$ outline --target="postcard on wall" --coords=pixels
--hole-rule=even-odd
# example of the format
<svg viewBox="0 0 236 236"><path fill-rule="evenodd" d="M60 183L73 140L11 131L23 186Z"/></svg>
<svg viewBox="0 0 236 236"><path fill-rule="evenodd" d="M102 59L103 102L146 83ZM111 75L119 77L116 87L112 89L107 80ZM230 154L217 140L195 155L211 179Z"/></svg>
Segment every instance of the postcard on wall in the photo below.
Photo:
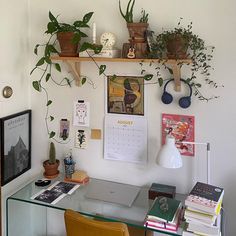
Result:
<svg viewBox="0 0 236 236"><path fill-rule="evenodd" d="M164 144L166 135L169 134L176 138L176 142L186 141L190 142L194 142L195 128L195 121L194 116L181 115L171 114L162 114L162 144ZM184 144L178 143L180 144L176 144L176 146L182 155L189 156L194 156L194 145L192 144Z"/></svg>
<svg viewBox="0 0 236 236"><path fill-rule="evenodd" d="M87 148L88 140L87 132L84 130L77 130L75 136L75 147L81 149L85 149Z"/></svg>
<svg viewBox="0 0 236 236"><path fill-rule="evenodd" d="M74 102L73 123L74 126L82 126L89 127L90 111L90 103L81 101L83 102L77 101L79 102Z"/></svg>
<svg viewBox="0 0 236 236"><path fill-rule="evenodd" d="M147 162L147 122L146 118L141 116L119 115L112 115L108 114L105 118L104 139L104 159L137 163L144 164Z"/></svg>
<svg viewBox="0 0 236 236"><path fill-rule="evenodd" d="M112 76L108 76L107 79L107 112L110 113L124 114L137 115L144 115L144 79L143 77L135 76L118 76L114 77Z"/></svg>

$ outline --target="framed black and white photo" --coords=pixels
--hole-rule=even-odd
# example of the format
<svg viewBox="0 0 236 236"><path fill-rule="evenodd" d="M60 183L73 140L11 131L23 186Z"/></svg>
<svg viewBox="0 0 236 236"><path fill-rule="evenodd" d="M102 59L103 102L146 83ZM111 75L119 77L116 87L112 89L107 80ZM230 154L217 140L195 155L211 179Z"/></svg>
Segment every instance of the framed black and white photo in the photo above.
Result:
<svg viewBox="0 0 236 236"><path fill-rule="evenodd" d="M8 183L25 172L31 168L31 110L25 110L25 111L2 118L0 118L0 142L1 164L1 184L2 186Z"/></svg>

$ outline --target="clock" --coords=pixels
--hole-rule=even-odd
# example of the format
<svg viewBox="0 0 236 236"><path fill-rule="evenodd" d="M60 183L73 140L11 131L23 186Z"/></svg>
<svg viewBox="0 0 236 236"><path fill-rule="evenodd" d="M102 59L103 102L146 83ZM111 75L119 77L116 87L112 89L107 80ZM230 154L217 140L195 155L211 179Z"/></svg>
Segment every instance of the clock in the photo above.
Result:
<svg viewBox="0 0 236 236"><path fill-rule="evenodd" d="M104 50L105 49L112 49L115 44L116 40L116 38L114 34L110 32L106 32L102 34L100 38L100 42L102 45Z"/></svg>

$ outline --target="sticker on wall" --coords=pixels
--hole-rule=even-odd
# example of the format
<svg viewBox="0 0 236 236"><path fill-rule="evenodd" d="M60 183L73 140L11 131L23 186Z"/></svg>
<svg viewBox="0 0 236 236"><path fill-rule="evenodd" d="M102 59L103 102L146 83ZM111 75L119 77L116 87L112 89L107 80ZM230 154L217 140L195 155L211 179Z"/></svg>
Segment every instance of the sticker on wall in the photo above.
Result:
<svg viewBox="0 0 236 236"><path fill-rule="evenodd" d="M69 136L69 121L66 119L61 119L60 122L60 138L63 138L61 139L66 140Z"/></svg>
<svg viewBox="0 0 236 236"><path fill-rule="evenodd" d="M194 137L195 121L194 116L181 115L169 114L162 114L162 144L166 143L165 142L165 138L167 134L171 135L176 138L176 142L180 142L185 141L194 142ZM194 145L192 144L185 144L177 143L176 146L182 155L189 156L194 156Z"/></svg>
<svg viewBox="0 0 236 236"><path fill-rule="evenodd" d="M87 132L86 134L85 130L78 130L76 131L75 140L75 146L76 148L85 149L87 148Z"/></svg>
<svg viewBox="0 0 236 236"><path fill-rule="evenodd" d="M89 127L90 108L90 106L89 102L79 101L78 102L74 102L74 107L73 124L75 126L84 126Z"/></svg>

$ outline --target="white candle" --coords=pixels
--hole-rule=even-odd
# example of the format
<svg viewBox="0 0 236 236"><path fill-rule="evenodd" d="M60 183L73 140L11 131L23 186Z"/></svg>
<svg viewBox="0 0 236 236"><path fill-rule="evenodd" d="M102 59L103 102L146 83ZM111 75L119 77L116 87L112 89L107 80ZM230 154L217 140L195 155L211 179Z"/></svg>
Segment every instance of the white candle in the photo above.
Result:
<svg viewBox="0 0 236 236"><path fill-rule="evenodd" d="M92 38L93 44L96 44L96 24L94 21L92 31Z"/></svg>

